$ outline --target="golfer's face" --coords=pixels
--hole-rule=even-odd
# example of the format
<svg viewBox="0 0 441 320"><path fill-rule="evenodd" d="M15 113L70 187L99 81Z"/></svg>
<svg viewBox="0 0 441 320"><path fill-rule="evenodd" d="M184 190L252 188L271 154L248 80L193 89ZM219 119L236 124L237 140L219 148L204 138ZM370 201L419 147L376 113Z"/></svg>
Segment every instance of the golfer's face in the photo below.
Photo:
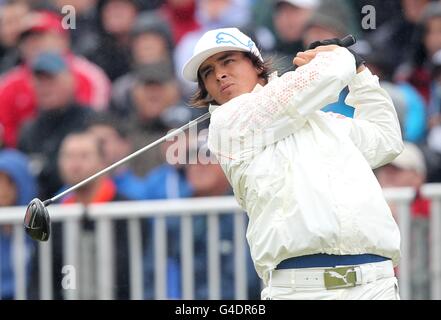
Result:
<svg viewBox="0 0 441 320"><path fill-rule="evenodd" d="M203 81L208 92L219 105L223 104L236 97L242 94L251 92L254 88L261 80L258 76L258 70L246 56L242 52L236 51L227 51L213 55L204 62L199 69L199 73Z"/></svg>

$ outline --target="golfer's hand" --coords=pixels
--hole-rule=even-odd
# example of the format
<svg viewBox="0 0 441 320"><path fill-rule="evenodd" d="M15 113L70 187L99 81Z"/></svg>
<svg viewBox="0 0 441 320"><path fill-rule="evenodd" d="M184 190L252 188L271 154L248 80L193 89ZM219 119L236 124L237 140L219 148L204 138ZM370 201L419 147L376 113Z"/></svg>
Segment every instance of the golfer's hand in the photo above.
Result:
<svg viewBox="0 0 441 320"><path fill-rule="evenodd" d="M311 61L319 52L336 50L335 49L340 47L341 46L333 45L327 45L325 46L321 46L317 47L314 49L307 50L302 52L298 52L296 56L293 60L293 64L299 67L305 65ZM356 72L359 73L363 71L363 70L367 68L362 64L357 68Z"/></svg>
<svg viewBox="0 0 441 320"><path fill-rule="evenodd" d="M296 56L293 60L293 64L299 67L300 67L307 64L313 59L314 59L316 55L320 52L329 51L336 50L334 49L341 47L337 45L327 45L325 46L320 46L314 49L298 52Z"/></svg>

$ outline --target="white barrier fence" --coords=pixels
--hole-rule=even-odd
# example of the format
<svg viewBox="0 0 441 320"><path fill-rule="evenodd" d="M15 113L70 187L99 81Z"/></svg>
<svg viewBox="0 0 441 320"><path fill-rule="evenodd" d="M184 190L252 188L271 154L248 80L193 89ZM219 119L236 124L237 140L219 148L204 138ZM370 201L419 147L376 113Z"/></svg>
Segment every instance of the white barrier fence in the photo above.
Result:
<svg viewBox="0 0 441 320"><path fill-rule="evenodd" d="M95 224L97 299L115 299L114 290L115 272L112 224L117 219L128 220L128 248L130 279L130 299L143 299L143 256L141 227L141 220L145 218L155 218L153 231L154 259L154 299L167 299L167 277L166 273L167 255L166 218L173 216L180 217L180 235L182 294L182 299L194 299L194 263L192 217L198 215L207 216L207 229L208 299L221 299L221 274L219 251L219 216L226 213L234 213L234 239L233 243L234 257L234 290L236 299L247 299L246 238L245 240L246 217L233 197L212 197L204 198L120 202L90 205L87 209L87 215ZM397 207L397 218L401 233L401 241L402 257L399 268L400 295L403 300L412 298L411 245L411 236L410 231L411 221L410 205L414 198L416 192L410 188L384 189L386 200ZM421 190L423 195L431 200L430 225L430 299L441 300L441 184L427 184ZM0 225L13 225L13 249L15 292L15 299L27 299L26 249L23 222L25 207L0 208ZM60 206L52 205L49 210L53 222L63 222L63 265L79 266L80 261L80 220L84 214L84 208L79 205ZM51 241L39 244L39 299L53 299L52 256ZM64 290L64 299L81 299L78 283L75 290Z"/></svg>

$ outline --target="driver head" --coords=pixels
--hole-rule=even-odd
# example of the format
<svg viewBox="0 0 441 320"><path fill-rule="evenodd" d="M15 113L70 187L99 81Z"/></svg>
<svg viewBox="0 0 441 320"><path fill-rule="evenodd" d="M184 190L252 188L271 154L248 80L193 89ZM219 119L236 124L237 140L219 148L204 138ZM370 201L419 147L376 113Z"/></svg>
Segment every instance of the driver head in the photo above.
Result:
<svg viewBox="0 0 441 320"><path fill-rule="evenodd" d="M27 208L26 213L24 220L24 225L26 233L34 240L43 241L48 241L50 234L50 218L47 210L45 206L39 199L35 198L29 204Z"/></svg>

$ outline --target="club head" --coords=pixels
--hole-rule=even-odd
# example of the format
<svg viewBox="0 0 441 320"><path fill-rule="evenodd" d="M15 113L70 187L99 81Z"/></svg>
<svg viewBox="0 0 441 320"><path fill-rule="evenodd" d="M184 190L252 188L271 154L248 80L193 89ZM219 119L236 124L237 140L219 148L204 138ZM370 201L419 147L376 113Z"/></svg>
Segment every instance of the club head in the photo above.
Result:
<svg viewBox="0 0 441 320"><path fill-rule="evenodd" d="M47 241L50 236L50 218L47 209L43 203L38 198L34 198L29 204L27 208L24 220L24 225L26 233L34 240L43 241Z"/></svg>

